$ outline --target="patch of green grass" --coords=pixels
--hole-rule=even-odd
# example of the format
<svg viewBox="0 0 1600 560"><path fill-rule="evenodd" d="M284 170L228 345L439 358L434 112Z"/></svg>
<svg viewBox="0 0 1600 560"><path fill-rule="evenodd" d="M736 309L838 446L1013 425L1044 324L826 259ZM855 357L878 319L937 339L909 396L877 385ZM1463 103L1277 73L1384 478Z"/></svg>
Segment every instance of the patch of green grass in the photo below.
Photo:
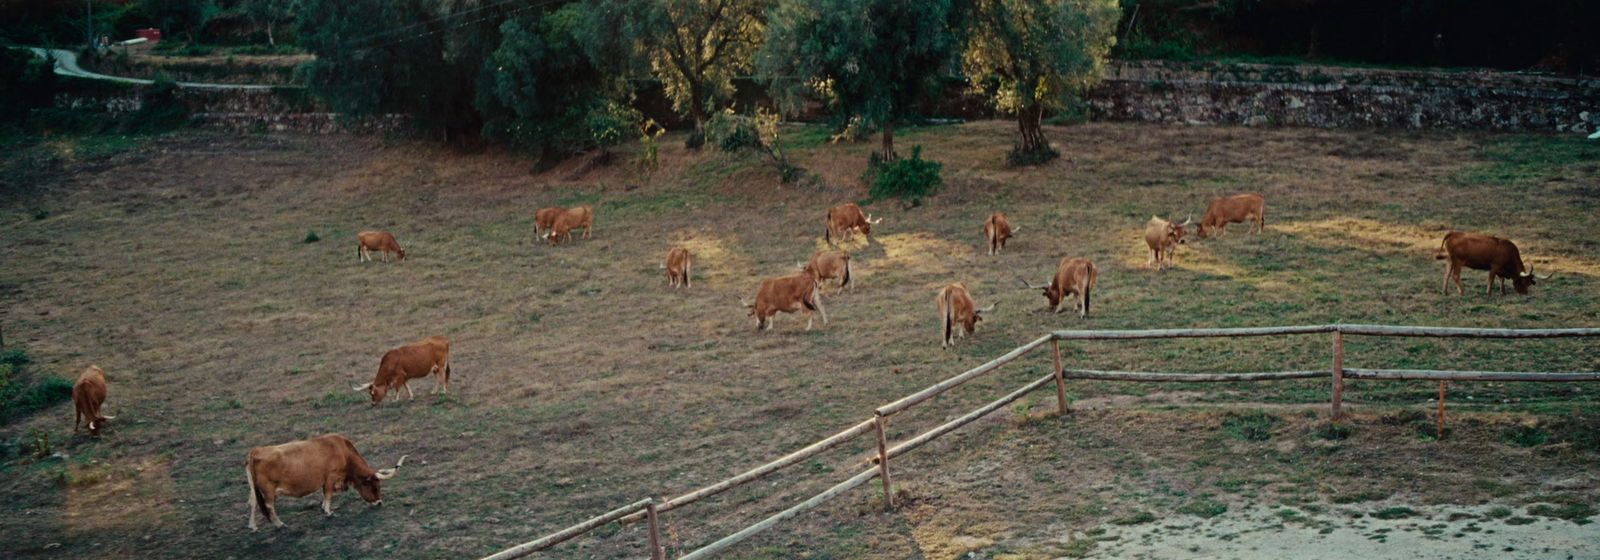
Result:
<svg viewBox="0 0 1600 560"><path fill-rule="evenodd" d="M1536 447L1546 444L1552 436L1549 431L1537 425L1520 424L1505 429L1500 436L1503 442L1520 447Z"/></svg>
<svg viewBox="0 0 1600 560"><path fill-rule="evenodd" d="M1480 147L1477 156L1487 162L1466 168L1456 174L1454 181L1461 185L1529 186L1561 175L1568 167L1600 161L1600 144L1574 135L1547 136L1541 135L1521 135L1496 138Z"/></svg>
<svg viewBox="0 0 1600 560"><path fill-rule="evenodd" d="M1278 417L1262 411L1252 411L1241 413L1229 413L1225 415L1222 424L1223 431L1234 439L1242 441L1263 442L1271 439L1273 430L1282 420Z"/></svg>
<svg viewBox="0 0 1600 560"><path fill-rule="evenodd" d="M1531 518L1518 516L1520 517L1512 517L1505 520L1505 524L1515 526L1532 524L1538 520Z"/></svg>
<svg viewBox="0 0 1600 560"><path fill-rule="evenodd" d="M1227 505L1217 501L1207 498L1203 498L1191 501L1178 508L1178 513L1190 514L1205 518L1211 518L1225 513L1228 509Z"/></svg>
<svg viewBox="0 0 1600 560"><path fill-rule="evenodd" d="M1372 513L1371 516L1377 519L1389 520L1407 518L1416 515L1415 510L1407 507L1399 506L1382 509Z"/></svg>
<svg viewBox="0 0 1600 560"><path fill-rule="evenodd" d="M1335 504L1349 504L1380 500L1388 497L1390 493L1371 490L1349 493L1337 494L1330 498L1330 501Z"/></svg>
<svg viewBox="0 0 1600 560"><path fill-rule="evenodd" d="M1492 519L1503 519L1511 516L1514 512L1510 508L1502 506L1495 506L1484 513L1485 517Z"/></svg>
<svg viewBox="0 0 1600 560"><path fill-rule="evenodd" d="M1112 519L1110 522L1116 525L1134 525L1152 522L1156 520L1156 516L1152 513L1147 511L1140 511L1135 513Z"/></svg>
<svg viewBox="0 0 1600 560"><path fill-rule="evenodd" d="M1589 518L1596 515L1596 510L1593 506L1583 503L1571 503L1558 505L1540 504L1534 505L1527 508L1527 514L1533 515L1563 519L1582 525L1589 523Z"/></svg>
<svg viewBox="0 0 1600 560"><path fill-rule="evenodd" d="M1065 546L1058 550L1058 554L1067 558L1084 558L1089 556L1098 545L1098 541L1092 538L1084 539L1072 538Z"/></svg>
<svg viewBox="0 0 1600 560"><path fill-rule="evenodd" d="M1312 430L1312 436L1320 439L1332 441L1341 441L1350 437L1354 432L1354 428L1347 424L1336 422L1330 422L1318 426Z"/></svg>

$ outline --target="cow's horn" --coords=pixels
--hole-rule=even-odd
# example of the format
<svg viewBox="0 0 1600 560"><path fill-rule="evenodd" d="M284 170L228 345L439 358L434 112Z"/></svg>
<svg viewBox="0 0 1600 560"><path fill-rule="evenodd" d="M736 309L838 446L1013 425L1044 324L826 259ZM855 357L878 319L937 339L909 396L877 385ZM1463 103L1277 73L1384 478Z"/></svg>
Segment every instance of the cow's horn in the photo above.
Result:
<svg viewBox="0 0 1600 560"><path fill-rule="evenodd" d="M1020 226L1013 226L1011 229L1013 234L1018 233L1016 232L1020 231Z"/></svg>
<svg viewBox="0 0 1600 560"><path fill-rule="evenodd" d="M880 217L873 221L871 214L867 214L867 221L870 223L875 225L881 223L884 218Z"/></svg>
<svg viewBox="0 0 1600 560"><path fill-rule="evenodd" d="M380 470L375 473L375 477L380 480L385 480L393 477L397 473L397 469L402 466L404 461L407 457L407 455L403 455L393 468Z"/></svg>
<svg viewBox="0 0 1600 560"><path fill-rule="evenodd" d="M1193 215L1189 215L1183 225L1187 226L1193 223L1192 216Z"/></svg>
<svg viewBox="0 0 1600 560"><path fill-rule="evenodd" d="M742 298L738 298L739 301L742 307L753 307L753 304L748 302Z"/></svg>
<svg viewBox="0 0 1600 560"><path fill-rule="evenodd" d="M374 384L369 382L369 383L358 386L353 387L352 391L362 391L370 389Z"/></svg>
<svg viewBox="0 0 1600 560"><path fill-rule="evenodd" d="M1025 279L1018 277L1019 281L1024 284L1026 289L1039 289L1039 286L1035 286L1029 283Z"/></svg>
<svg viewBox="0 0 1600 560"><path fill-rule="evenodd" d="M976 312L980 314L989 312L993 310L997 306L998 302L996 302L991 304L991 305L981 309L977 309Z"/></svg>
<svg viewBox="0 0 1600 560"><path fill-rule="evenodd" d="M1538 276L1533 273L1533 268L1530 264L1527 268L1525 275L1535 278L1538 280L1548 280L1554 276L1553 272L1547 275L1543 276Z"/></svg>

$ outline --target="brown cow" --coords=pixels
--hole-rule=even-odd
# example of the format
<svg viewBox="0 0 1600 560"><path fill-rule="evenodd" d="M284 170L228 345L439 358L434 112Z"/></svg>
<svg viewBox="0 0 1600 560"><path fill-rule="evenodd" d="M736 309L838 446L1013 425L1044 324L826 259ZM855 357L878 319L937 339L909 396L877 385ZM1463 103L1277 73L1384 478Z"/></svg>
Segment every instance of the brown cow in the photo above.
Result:
<svg viewBox="0 0 1600 560"><path fill-rule="evenodd" d="M1535 276L1531 268L1524 265L1518 249L1511 241L1486 235L1453 231L1446 234L1441 244L1441 252L1434 258L1447 261L1442 290L1446 293L1453 277L1459 294L1465 294L1460 275L1463 266L1477 270L1489 271L1486 293L1492 294L1496 278L1500 279L1501 295L1505 294L1505 278L1511 278L1516 292L1524 295L1529 293L1529 287L1536 284L1536 280L1548 280L1553 274L1540 277Z"/></svg>
<svg viewBox="0 0 1600 560"><path fill-rule="evenodd" d="M588 239L592 230L593 216L593 209L588 205L566 210L556 217L551 227L544 235L551 245L557 244L560 238L565 237L569 242L571 239L571 230L580 228L584 229L583 239Z"/></svg>
<svg viewBox="0 0 1600 560"><path fill-rule="evenodd" d="M399 261L405 260L406 251L398 244L396 239L391 233L383 231L364 231L357 234L358 240L358 262L367 261L373 261L369 254L373 251L381 251L383 262L388 262L390 252L395 253Z"/></svg>
<svg viewBox="0 0 1600 560"><path fill-rule="evenodd" d="M804 271L792 275L765 279L760 286L754 303L748 303L741 300L741 304L751 309L749 315L756 318L758 330L770 330L772 326L772 318L779 312L792 313L798 311L805 311L807 319L807 331L812 328L811 310L821 314L824 326L829 322L820 298L820 283L812 273Z"/></svg>
<svg viewBox="0 0 1600 560"><path fill-rule="evenodd" d="M415 343L395 348L385 353L380 362L380 366L373 382L355 387L354 391L368 391L374 406L381 402L390 390L398 391L404 388L411 399L415 396L409 386L409 380L434 375L436 380L434 392L448 393L448 384L451 371L449 361L450 341L444 336L433 336Z"/></svg>
<svg viewBox="0 0 1600 560"><path fill-rule="evenodd" d="M258 515L266 517L269 522L279 527L285 526L277 515L275 503L279 494L294 497L304 497L318 490L322 491L322 508L327 516L333 516L332 495L354 486L364 500L374 507L382 504L380 482L394 476L407 456L402 456L393 468L375 471L357 451L350 439L338 434L327 435L273 446L255 447L249 450L245 466L250 492L248 502L251 510L249 528L256 531Z"/></svg>
<svg viewBox="0 0 1600 560"><path fill-rule="evenodd" d="M1172 266L1176 245L1186 244L1187 226L1192 223L1192 219L1182 224L1176 224L1152 215L1146 226L1144 237L1150 252L1150 257L1148 262L1158 270Z"/></svg>
<svg viewBox="0 0 1600 560"><path fill-rule="evenodd" d="M691 279L692 258L690 252L685 248L678 245L669 250L664 266L669 283L674 288L682 287L686 288L691 287Z"/></svg>
<svg viewBox="0 0 1600 560"><path fill-rule="evenodd" d="M997 304L992 304L986 308L978 309L964 283L955 283L943 287L939 292L936 300L942 328L942 348L954 344L954 338L969 336L974 334L976 323L983 319L982 314L993 310Z"/></svg>
<svg viewBox="0 0 1600 560"><path fill-rule="evenodd" d="M1090 310L1091 294L1098 278L1098 269L1093 263L1086 259L1066 257L1060 261L1054 276L1048 286L1035 286L1023 280L1023 284L1030 289L1041 289L1049 301L1048 309L1056 313L1062 312L1060 305L1069 293L1077 296L1073 306L1080 311L1080 317L1086 317Z"/></svg>
<svg viewBox="0 0 1600 560"><path fill-rule="evenodd" d="M838 278L839 282L836 293L842 293L847 287L853 287L852 278L852 266L849 254L843 251L817 251L802 268L817 278L819 284L826 280Z"/></svg>
<svg viewBox="0 0 1600 560"><path fill-rule="evenodd" d="M98 435L105 422L115 417L101 415L101 411L108 392L107 382L103 370L95 365L90 365L80 375L73 386L72 393L75 410L74 434L79 433L83 422L87 419L87 426L91 434Z"/></svg>
<svg viewBox="0 0 1600 560"><path fill-rule="evenodd" d="M548 207L537 210L535 217L535 234L540 236L541 240L545 237L540 232L546 232L552 229L555 221L567 209L560 207Z"/></svg>
<svg viewBox="0 0 1600 560"><path fill-rule="evenodd" d="M984 235L988 243L988 255L995 255L1005 247L1007 241L1019 228L1013 228L1009 223L1004 214L995 211L984 224Z"/></svg>
<svg viewBox="0 0 1600 560"><path fill-rule="evenodd" d="M836 246L833 237L846 239L859 229L865 237L870 245L871 240L871 227L882 222L882 218L874 220L855 203L846 203L829 209L826 222L825 240L831 246Z"/></svg>
<svg viewBox="0 0 1600 560"><path fill-rule="evenodd" d="M1248 193L1219 198L1211 202L1196 231L1197 236L1204 240L1214 232L1219 236L1225 234L1226 226L1230 223L1250 222L1247 232L1264 233L1264 198L1261 194Z"/></svg>

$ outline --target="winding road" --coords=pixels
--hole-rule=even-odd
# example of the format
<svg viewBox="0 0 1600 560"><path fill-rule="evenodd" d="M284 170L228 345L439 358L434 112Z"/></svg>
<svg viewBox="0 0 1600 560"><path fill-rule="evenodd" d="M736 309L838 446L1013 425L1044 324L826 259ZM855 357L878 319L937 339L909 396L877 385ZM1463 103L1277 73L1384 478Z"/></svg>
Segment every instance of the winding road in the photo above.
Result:
<svg viewBox="0 0 1600 560"><path fill-rule="evenodd" d="M76 53L65 49L53 49L34 47L27 47L39 58L52 58L54 62L54 72L58 75L130 84L146 85L154 83L153 80L106 75L87 71L79 66ZM213 90L256 90L265 91L277 89L299 89L303 86L287 85L234 84L188 82L176 82L177 86L183 88Z"/></svg>

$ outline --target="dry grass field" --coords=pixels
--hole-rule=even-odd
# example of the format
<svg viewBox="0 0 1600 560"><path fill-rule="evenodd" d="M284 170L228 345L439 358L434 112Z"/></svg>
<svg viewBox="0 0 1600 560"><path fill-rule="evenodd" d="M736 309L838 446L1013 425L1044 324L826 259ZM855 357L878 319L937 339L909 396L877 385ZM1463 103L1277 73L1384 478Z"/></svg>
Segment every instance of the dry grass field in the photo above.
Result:
<svg viewBox="0 0 1600 560"><path fill-rule="evenodd" d="M685 151L675 136L664 140L661 170L646 180L624 164L589 171L578 161L538 174L524 157L458 153L419 142L363 137L236 136L184 131L109 154L81 155L71 140L46 144L66 162L37 193L0 202L0 321L8 346L26 348L39 369L70 377L92 362L109 375L111 427L102 438L72 437L68 403L0 427L0 439L14 450L42 431L64 457L37 458L15 451L0 460L0 538L6 557L464 558L483 555L645 496L681 493L756 465L869 417L872 408L960 372L1053 329L1245 326L1338 322L1509 327L1600 326L1600 146L1541 136L1090 124L1047 131L1066 157L1041 168L1005 169L1012 124L983 122L908 130L899 140L944 163L945 188L916 209L885 200L866 207L883 221L872 244L852 243L858 287L823 299L832 322L808 332L793 314L759 334L737 299L752 297L761 278L787 273L820 246L825 207L866 197L858 179L871 145L827 145L821 127L789 129L795 160L821 178L788 186L756 155ZM1432 441L1432 383L1349 382L1349 423L1327 423L1327 381L1211 385L1072 383L1073 414L1052 417L1053 396L1044 391L910 455L894 466L902 508L884 514L877 482L738 547L732 558L1043 558L1106 555L1117 528L1219 522L1256 508L1281 508L1285 524L1348 523L1409 513L1426 539L1468 538L1428 529L1424 507L1499 523L1524 519L1600 537L1589 521L1600 498L1600 385L1479 383L1451 386L1452 432ZM326 519L313 498L278 502L286 528L248 532L243 462L247 449L328 432L346 433L375 465L411 455L377 509L343 493ZM1327 337L1066 344L1071 367L1155 371L1254 371L1327 367ZM1600 341L1350 340L1347 366L1552 371L1598 369ZM663 516L674 555L728 534L858 471L871 443L864 438L772 479ZM1440 295L1439 238L1451 228L1511 237L1540 273L1557 273L1527 296L1484 296L1482 272L1466 273L1467 295ZM1211 196L1250 190L1267 196L1267 232L1193 242L1179 249L1177 269L1147 270L1140 232L1150 215L1199 217ZM373 409L350 386L370 380L384 350L436 333L454 340L452 393L387 402ZM892 439L913 435L1048 372L1048 353L1040 353L893 419ZM1091 317L1042 314L1045 299L1017 279L1041 282L1066 255L1091 258L1102 268ZM966 281L979 305L1000 304L975 336L940 350L933 291L951 281ZM552 248L534 241L532 217L539 206L594 204L594 238ZM642 529L612 526L551 551L558 559L646 556ZM361 229L390 229L409 250L403 263L356 263L353 235ZM983 256L980 224L992 210L1005 210L1022 230L1001 256ZM694 288L673 292L657 266L675 242L695 253Z"/></svg>

